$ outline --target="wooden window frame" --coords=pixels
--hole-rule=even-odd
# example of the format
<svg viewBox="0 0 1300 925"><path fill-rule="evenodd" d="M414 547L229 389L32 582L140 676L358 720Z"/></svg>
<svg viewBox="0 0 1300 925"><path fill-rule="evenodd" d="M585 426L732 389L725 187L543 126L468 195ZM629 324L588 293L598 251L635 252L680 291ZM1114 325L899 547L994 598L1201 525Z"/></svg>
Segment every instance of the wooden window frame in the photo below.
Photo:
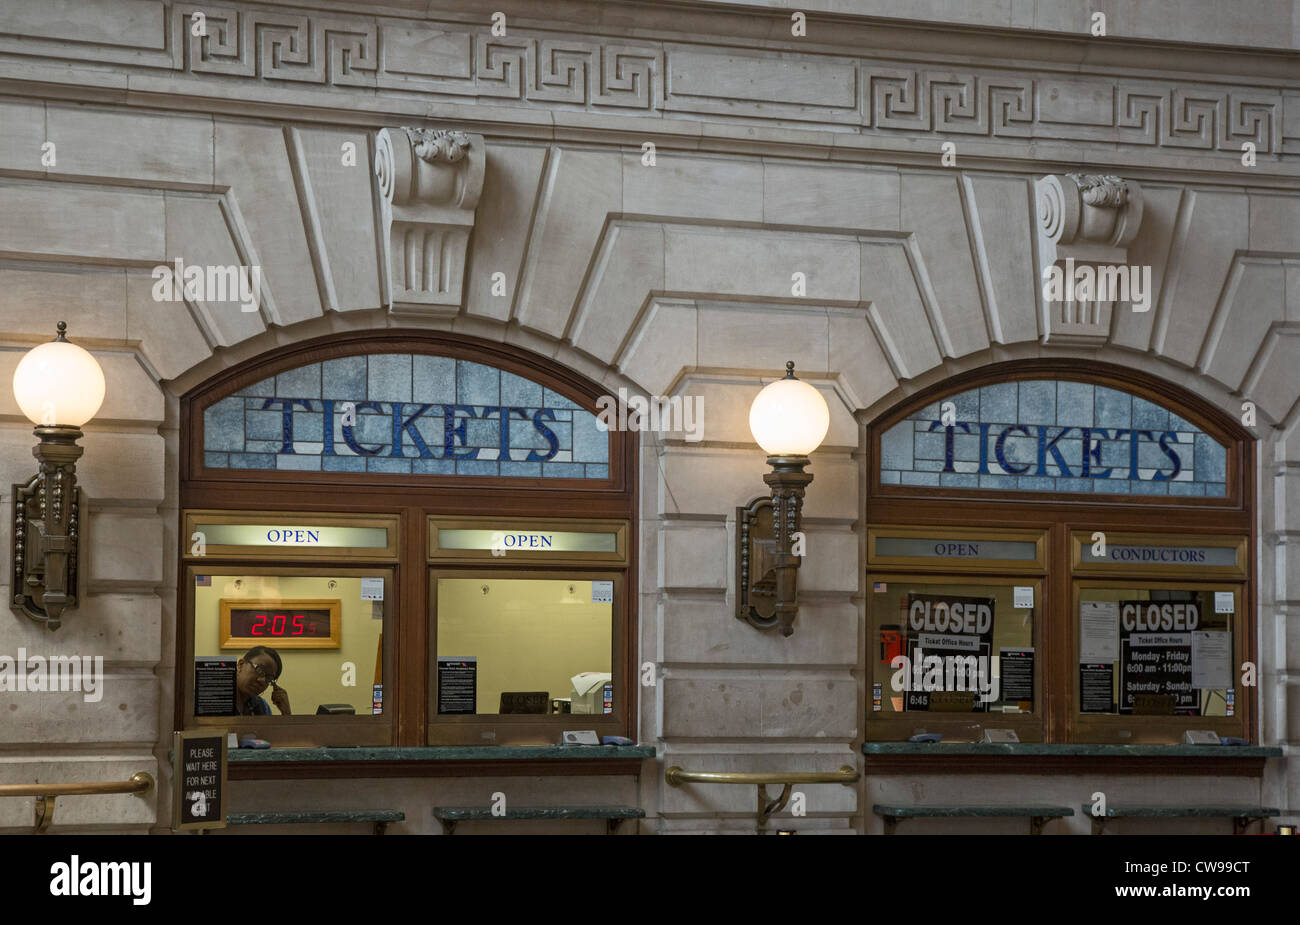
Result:
<svg viewBox="0 0 1300 925"><path fill-rule="evenodd" d="M430 745L522 745L557 744L564 729L594 729L598 735L624 735L632 722L628 703L635 687L628 661L628 631L632 604L627 595L625 574L599 565L577 566L511 563L507 557L496 569L480 565L431 564L429 568L429 663L435 666L437 651L437 581L442 578L493 579L547 579L611 580L614 584L614 601L611 614L611 669L614 711L609 714L540 714L536 715L484 713L439 716L436 711L436 677L431 677L428 694L428 739Z"/></svg>
<svg viewBox="0 0 1300 925"><path fill-rule="evenodd" d="M868 703L867 741L897 741L907 739L918 729L942 734L947 741L967 734L973 728L1013 729L1022 742L1044 742L1045 718L1043 673L1038 667L1038 640L1043 624L1043 585L1045 576L1030 569L1014 573L1003 571L992 572L978 567L943 571L934 569L906 571L880 566L867 572L868 588L873 581L922 583L932 585L961 585L1032 586L1035 590L1033 646L1035 650L1034 709L1032 713L917 711L898 713L873 711ZM890 680L894 672L873 656L873 624L868 610L868 689L874 683L882 683L882 696L891 696ZM980 536L980 531L967 531ZM872 596L868 594L868 608Z"/></svg>
<svg viewBox="0 0 1300 925"><path fill-rule="evenodd" d="M638 436L632 431L611 431L608 479L463 476L424 474L209 469L203 465L203 409L239 390L291 368L345 356L382 353L430 354L482 363L526 377L596 415L605 387L548 359L512 345L472 337L414 329L336 333L251 359L216 375L181 397L180 532L178 539L178 600L177 664L186 664L186 646L193 628L186 591L187 568L193 567L186 513L325 516L346 515L396 519L392 634L385 632L385 721L391 723L391 737L381 744L412 747L428 744L430 691L435 679L430 654L428 523L429 517L523 519L556 524L579 511L589 520L638 522L637 470ZM625 559L616 567L601 563L600 569L620 572L623 615L618 630L622 676L614 678L621 725L609 733L635 737L639 689L633 678L637 632L637 547L624 539ZM274 565L343 568L343 560L324 561L312 549L278 557ZM188 728L182 685L176 685L175 729ZM370 744L361 742L306 741L294 744ZM242 554L239 560L221 558L220 566L251 560ZM271 768L265 776L294 776ZM564 762L553 773L572 773ZM340 718L312 716L313 721Z"/></svg>
<svg viewBox="0 0 1300 925"><path fill-rule="evenodd" d="M1129 586L1141 591L1155 590L1234 591L1238 604L1246 598L1245 580L1179 578L1174 576L1154 577L1150 574L1142 578L1126 572L1109 576L1077 575L1071 587L1072 643L1070 656L1075 665L1073 683L1070 689L1070 707L1075 735L1090 743L1121 744L1169 744L1172 737L1175 744L1182 744L1182 733L1189 729L1211 729L1221 736L1250 738L1243 711L1235 711L1233 716L1149 716L1137 714L1102 713L1082 713L1079 708L1081 694L1078 661L1079 603L1084 589L1121 589ZM1237 675L1243 628L1247 618L1243 606L1238 606L1229 623L1233 636L1232 674ZM1232 687L1245 700L1246 689L1238 683ZM1117 657L1115 665L1118 674L1120 662Z"/></svg>
<svg viewBox="0 0 1300 925"><path fill-rule="evenodd" d="M175 686L179 713L178 730L221 728L240 735L251 734L269 741L275 747L393 745L393 719L388 710L388 682L385 674L385 712L377 716L364 714L319 716L313 711L282 716L273 708L272 716L195 716L193 710L195 641L193 632L195 613L194 579L196 575L227 576L261 575L283 577L304 577L328 574L350 577L380 577L395 585L395 563L366 564L331 561L290 565L264 559L232 560L208 563L192 559L182 564L181 602L179 607L178 664L186 667L178 673ZM385 666L397 656L396 641L387 630L399 620L398 604L385 601L383 656ZM251 646L229 650L230 658L240 658ZM293 683L287 678L285 688L292 700Z"/></svg>
<svg viewBox="0 0 1300 925"><path fill-rule="evenodd" d="M1036 671L1043 673L1046 743L1086 744L1086 724L1081 728L1072 691L1077 683L1077 665L1069 662L1077 648L1077 616L1063 611L1073 607L1073 582L1080 580L1135 583L1182 580L1187 573L1117 570L1103 573L1088 564L1076 569L1072 554L1073 533L1150 534L1155 521L1168 544L1195 539L1245 544L1244 573L1235 580L1216 574L1208 582L1240 583L1243 590L1240 643L1234 639L1234 656L1258 663L1257 641L1256 486L1254 435L1202 398L1142 372L1111 364L1042 359L998 364L952 377L907 397L868 426L865 435L867 472L863 520L875 535L900 530L979 532L989 528L1046 532L1048 554L1037 648ZM980 490L948 487L882 485L880 481L880 440L884 431L926 405L976 387L1032 379L1057 379L1116 388L1166 407L1226 446L1226 498L1219 498ZM1258 687L1237 687L1237 734L1255 744L1259 742ZM874 740L872 711L867 701L867 740ZM1189 716L1179 729L1210 728ZM924 569L931 574L946 574L937 563ZM868 570L885 571L887 567L875 565ZM1203 584L1188 577L1184 583Z"/></svg>

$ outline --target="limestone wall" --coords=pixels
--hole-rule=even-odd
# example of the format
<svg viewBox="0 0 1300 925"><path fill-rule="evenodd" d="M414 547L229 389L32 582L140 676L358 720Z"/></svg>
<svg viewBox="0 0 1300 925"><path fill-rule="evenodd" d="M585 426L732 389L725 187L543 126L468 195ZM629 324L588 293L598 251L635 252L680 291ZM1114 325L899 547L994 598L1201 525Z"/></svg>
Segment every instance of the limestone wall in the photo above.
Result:
<svg viewBox="0 0 1300 925"><path fill-rule="evenodd" d="M641 464L639 660L656 664L657 686L643 690L638 736L662 753L640 780L510 779L528 802L639 801L651 816L643 831L751 831L752 788L667 788L662 768L822 770L858 765L864 715L863 426L896 401L954 373L1009 359L1062 355L1138 367L1194 391L1236 417L1246 399L1258 405L1262 741L1300 742L1300 646L1289 633L1300 607L1300 86L1280 74L1287 59L1113 42L1103 63L1083 64L1087 38L1056 36L1057 62L1032 38L940 31L933 46L916 45L904 24L885 31L894 48L858 42L860 22L803 46L784 36L786 12L737 20L704 4L679 12L617 5L582 27L580 4L554 4L565 29L547 32L533 9L499 42L466 4L429 23L419 10L328 5L310 13L269 4L208 10L209 38L195 41L183 28L195 6L128 0L99 5L4 2L0 45L0 379L62 319L105 368L109 398L87 430L79 476L89 501L84 600L55 635L19 617L0 618L0 653L104 653L109 688L98 704L74 694L6 699L0 714L0 781L118 779L143 768L160 776L162 796L60 798L57 821L73 830L147 830L168 823L165 762L174 709L179 395L222 369L268 350L333 331L419 325L520 344L609 386L704 398L704 441L644 440ZM412 122L484 133L488 154L459 313L395 318L385 310L378 208L370 155L376 130ZM1033 180L1066 168L1116 171L1143 184L1146 214L1128 260L1152 266L1156 293L1149 313L1118 309L1100 349L1043 345ZM734 508L763 493L764 462L745 421L752 396L789 358L828 398L832 430L812 462L797 630L791 638L757 632L734 618ZM900 791L917 800L999 793L1010 779L925 779L808 787L808 830L878 831L870 803ZM265 294L256 313L229 302L155 302L150 269L173 262L260 265ZM388 781L373 792L408 809L409 831L428 831L431 787L464 803L499 781ZM32 474L30 426L0 388L0 493ZM1274 47L1294 47L1293 3L1251 4L1230 21L1229 45L1266 35ZM250 808L311 806L349 791L336 780L307 795L298 783L246 782L234 792ZM1240 798L1300 809L1300 771L1288 757L1263 782L1235 782ZM1094 782L1069 777L1022 784L1044 802L1081 803ZM1029 22L1016 7L1006 25L1073 34L1078 11L1061 2ZM1164 19L1128 34L1195 42L1195 23ZM28 800L0 800L0 828L29 826ZM1221 784L1187 777L1186 795L1213 802ZM956 166L940 163L942 142L956 144ZM1243 142L1257 146L1256 167L1241 164ZM505 274L506 295L491 294L495 272Z"/></svg>

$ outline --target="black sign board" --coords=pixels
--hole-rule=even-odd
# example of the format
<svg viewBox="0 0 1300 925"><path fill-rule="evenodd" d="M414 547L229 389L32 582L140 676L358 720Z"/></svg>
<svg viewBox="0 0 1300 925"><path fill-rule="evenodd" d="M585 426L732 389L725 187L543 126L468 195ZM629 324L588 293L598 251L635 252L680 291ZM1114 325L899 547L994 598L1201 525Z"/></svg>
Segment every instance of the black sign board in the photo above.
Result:
<svg viewBox="0 0 1300 925"><path fill-rule="evenodd" d="M988 701L982 699L977 684L980 672L987 681L992 679L991 657L995 599L943 595L913 594L906 598L906 620L908 663L907 685L903 699L904 711L957 712L988 712ZM926 669L938 665L943 681L937 685L936 669ZM970 666L976 667L976 677L969 670Z"/></svg>
<svg viewBox="0 0 1300 925"><path fill-rule="evenodd" d="M225 826L225 806L227 778L227 734L225 730L201 730L173 733L172 778L173 830L220 828Z"/></svg>
<svg viewBox="0 0 1300 925"><path fill-rule="evenodd" d="M1112 663L1080 664L1081 713L1107 713L1114 712L1113 686L1114 678L1114 667Z"/></svg>
<svg viewBox="0 0 1300 925"><path fill-rule="evenodd" d="M1121 601L1120 606L1120 695L1119 710L1120 714L1199 715L1199 693L1192 685L1192 633L1199 625L1199 610L1196 602L1177 602Z"/></svg>
<svg viewBox="0 0 1300 925"><path fill-rule="evenodd" d="M438 714L476 714L477 657L460 658L438 656Z"/></svg>
<svg viewBox="0 0 1300 925"><path fill-rule="evenodd" d="M195 716L230 716L236 714L235 690L237 666L237 659L232 657L196 657L194 670Z"/></svg>
<svg viewBox="0 0 1300 925"><path fill-rule="evenodd" d="M1033 649L1019 648L1003 648L1000 652L1000 693L1002 702L1008 705L1014 705L1025 711L1032 711L1034 696L1034 665L1035 653Z"/></svg>

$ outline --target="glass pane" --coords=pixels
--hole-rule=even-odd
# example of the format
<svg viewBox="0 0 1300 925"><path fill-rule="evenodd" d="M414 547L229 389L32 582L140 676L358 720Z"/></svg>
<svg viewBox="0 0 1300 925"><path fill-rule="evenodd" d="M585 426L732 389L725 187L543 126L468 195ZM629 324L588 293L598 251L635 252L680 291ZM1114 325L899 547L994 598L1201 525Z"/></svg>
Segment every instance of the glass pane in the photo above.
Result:
<svg viewBox="0 0 1300 925"><path fill-rule="evenodd" d="M1125 588L1084 588L1080 590L1079 627L1079 700L1081 712L1133 715L1232 716L1235 710L1235 692L1232 687L1233 644L1231 626L1238 596L1232 591Z"/></svg>
<svg viewBox="0 0 1300 925"><path fill-rule="evenodd" d="M609 479L610 434L600 426L596 416L539 383L497 368L467 360L420 354L391 353L340 357L289 369L212 403L203 413L204 463L208 468L544 478Z"/></svg>
<svg viewBox="0 0 1300 925"><path fill-rule="evenodd" d="M309 714L375 715L382 712L382 639L386 577L337 574L311 575L242 574L194 575L194 710L196 716L277 716Z"/></svg>
<svg viewBox="0 0 1300 925"><path fill-rule="evenodd" d="M895 577L885 581L873 581L869 600L870 620L869 644L873 651L872 716L906 713L1032 713L1035 708L1035 622L1036 588L1001 579L973 580L964 584Z"/></svg>
<svg viewBox="0 0 1300 925"><path fill-rule="evenodd" d="M559 713L612 713L612 651L613 603L612 582L573 579L441 578L437 580L437 714Z"/></svg>
<svg viewBox="0 0 1300 925"><path fill-rule="evenodd" d="M1173 411L1126 392L1090 383L1052 380L1027 380L986 385L936 399L881 433L880 472L882 484L965 488L999 491L1072 492L1185 497L1227 497L1226 447ZM951 405L956 417L945 420L943 405Z"/></svg>

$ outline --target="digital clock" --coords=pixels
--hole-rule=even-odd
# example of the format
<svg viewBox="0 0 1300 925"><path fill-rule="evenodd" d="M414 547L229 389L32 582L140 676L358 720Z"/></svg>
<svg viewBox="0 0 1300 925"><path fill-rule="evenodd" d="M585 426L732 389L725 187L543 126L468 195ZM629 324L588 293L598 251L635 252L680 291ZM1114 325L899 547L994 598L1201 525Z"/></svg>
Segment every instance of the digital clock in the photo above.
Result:
<svg viewBox="0 0 1300 925"><path fill-rule="evenodd" d="M247 648L261 643L278 648L336 648L340 647L341 617L340 600L240 599L220 599L221 648Z"/></svg>

